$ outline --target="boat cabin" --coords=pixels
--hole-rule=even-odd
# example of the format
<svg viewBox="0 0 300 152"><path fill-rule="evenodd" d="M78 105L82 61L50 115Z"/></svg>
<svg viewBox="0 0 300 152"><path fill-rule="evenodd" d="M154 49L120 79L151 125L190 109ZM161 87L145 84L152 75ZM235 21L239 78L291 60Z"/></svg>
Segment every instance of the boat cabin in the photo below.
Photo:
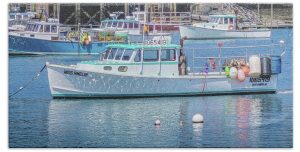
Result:
<svg viewBox="0 0 300 152"><path fill-rule="evenodd" d="M236 30L236 16L234 15L210 15L208 21L208 23L202 24L201 23L202 27L215 29L226 30ZM199 23L198 25L200 25Z"/></svg>
<svg viewBox="0 0 300 152"><path fill-rule="evenodd" d="M25 31L29 32L40 33L45 33L49 34L50 33L54 34L58 34L58 29L59 25L58 23L46 22L42 21L40 22L29 22L26 26Z"/></svg>
<svg viewBox="0 0 300 152"><path fill-rule="evenodd" d="M14 35L18 36L35 38L47 40L59 40L59 36L60 32L64 32L60 29L59 23L54 22L36 21L31 21L27 23L25 28L24 31L14 31L10 32L10 35Z"/></svg>
<svg viewBox="0 0 300 152"><path fill-rule="evenodd" d="M85 69L97 72L109 73L115 74L132 75L167 76L179 76L178 67L178 52L179 46L174 44L160 45L152 45L130 44L112 44L106 46L106 50L101 55L100 60L96 61L84 61L78 64L79 67Z"/></svg>
<svg viewBox="0 0 300 152"><path fill-rule="evenodd" d="M135 20L129 19L116 19L114 20L105 20L101 21L100 29L109 29L126 30L131 30L138 29L139 31L140 27L139 22Z"/></svg>
<svg viewBox="0 0 300 152"><path fill-rule="evenodd" d="M38 13L32 12L28 12L26 13L9 13L9 20L29 20L34 17L36 17L34 16Z"/></svg>

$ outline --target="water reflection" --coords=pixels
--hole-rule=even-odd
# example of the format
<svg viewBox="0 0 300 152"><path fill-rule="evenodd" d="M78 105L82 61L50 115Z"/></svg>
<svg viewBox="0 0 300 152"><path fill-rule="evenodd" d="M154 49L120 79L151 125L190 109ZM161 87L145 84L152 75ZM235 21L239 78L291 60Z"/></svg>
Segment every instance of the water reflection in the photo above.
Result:
<svg viewBox="0 0 300 152"><path fill-rule="evenodd" d="M48 147L264 147L265 140L276 140L264 137L269 134L273 131L263 127L268 123L273 126L272 121L277 118L272 116L286 112L281 105L282 100L279 100L277 95L243 95L239 96L221 96L199 97L150 98L124 99L104 99L82 100L52 100L49 107L49 125L48 129L49 135ZM192 118L195 113L202 113L205 123L195 124L192 123ZM161 122L161 126L155 126L154 123L158 117ZM283 142L278 135L282 133L277 131L276 142ZM287 132L282 132L286 138ZM280 126L285 128L292 126Z"/></svg>

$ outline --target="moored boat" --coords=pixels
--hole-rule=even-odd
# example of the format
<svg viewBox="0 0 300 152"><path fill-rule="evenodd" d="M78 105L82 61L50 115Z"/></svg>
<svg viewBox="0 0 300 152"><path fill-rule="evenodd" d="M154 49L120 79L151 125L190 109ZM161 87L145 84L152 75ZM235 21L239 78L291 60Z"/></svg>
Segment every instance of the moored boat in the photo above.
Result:
<svg viewBox="0 0 300 152"><path fill-rule="evenodd" d="M82 28L78 31L71 30L71 27L63 27L57 22L33 21L35 22L28 22L26 26L25 31L19 31L9 32L9 54L27 54L25 53L33 54L79 54L96 54L100 53L100 51L105 49L105 45L112 43L122 43L126 41L126 36L125 38L121 35L115 35L115 31L106 31L102 29L86 28Z"/></svg>
<svg viewBox="0 0 300 152"><path fill-rule="evenodd" d="M191 23L191 13L189 12L133 12L133 17L138 21L139 21L142 26L146 26L145 25L149 27L149 30L154 31L158 30L167 31L174 31L179 30L179 26L182 25L190 25Z"/></svg>
<svg viewBox="0 0 300 152"><path fill-rule="evenodd" d="M192 61L199 59L204 59L206 65L202 67L195 67L193 62L192 69L201 68L201 72L192 71L187 67L185 57L179 46L174 44L156 45L120 44L113 44L107 46L100 59L95 61L83 61L71 66L46 63L47 67L50 90L53 97L76 97L80 98L87 97L134 97L157 96L199 95L231 94L242 93L253 93L276 92L277 86L277 78L280 71L280 57L276 56L274 63L271 55L258 56L264 54L260 51L258 55L248 56L247 48L245 56L238 56L238 61L242 58L246 62L240 62L235 61L227 62L235 56L221 56L218 53L212 60L212 57L193 57ZM220 63L225 59L227 63ZM263 57L269 60L261 59ZM211 70L209 65L212 65Z"/></svg>
<svg viewBox="0 0 300 152"><path fill-rule="evenodd" d="M268 29L260 29L254 28L242 29L238 29L237 23L237 19L235 15L210 15L209 18L209 22L207 23L197 23L191 26L180 26L179 28L180 30L180 34L181 38L190 39L215 39L234 38L267 38L271 37L271 31Z"/></svg>
<svg viewBox="0 0 300 152"><path fill-rule="evenodd" d="M32 12L28 12L24 13L14 12L16 13L9 13L9 17L8 30L11 31L24 31L26 27L27 22L31 20L37 13Z"/></svg>

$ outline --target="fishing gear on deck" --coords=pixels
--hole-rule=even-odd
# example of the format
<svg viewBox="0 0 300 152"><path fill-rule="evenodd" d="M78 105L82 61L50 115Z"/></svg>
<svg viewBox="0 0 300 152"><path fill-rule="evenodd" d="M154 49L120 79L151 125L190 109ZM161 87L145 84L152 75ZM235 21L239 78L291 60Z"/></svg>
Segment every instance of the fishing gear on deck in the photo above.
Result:
<svg viewBox="0 0 300 152"><path fill-rule="evenodd" d="M41 72L46 68L46 63L39 72L28 82L23 86L19 87L19 89L15 92L9 95L9 99L10 98L18 93L25 88L31 83L39 77Z"/></svg>

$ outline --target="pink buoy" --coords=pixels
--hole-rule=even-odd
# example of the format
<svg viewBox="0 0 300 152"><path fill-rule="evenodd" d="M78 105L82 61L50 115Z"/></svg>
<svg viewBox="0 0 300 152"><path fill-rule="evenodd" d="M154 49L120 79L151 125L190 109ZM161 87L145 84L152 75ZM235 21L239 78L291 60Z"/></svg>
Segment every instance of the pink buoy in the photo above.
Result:
<svg viewBox="0 0 300 152"><path fill-rule="evenodd" d="M219 48L224 46L224 42L217 42L217 45Z"/></svg>
<svg viewBox="0 0 300 152"><path fill-rule="evenodd" d="M242 82L245 80L245 74L243 70L241 69L239 69L238 72L238 79L241 83Z"/></svg>
<svg viewBox="0 0 300 152"><path fill-rule="evenodd" d="M246 66L242 66L241 68L243 71L245 75L245 76L249 76L250 69L249 65L244 65Z"/></svg>

